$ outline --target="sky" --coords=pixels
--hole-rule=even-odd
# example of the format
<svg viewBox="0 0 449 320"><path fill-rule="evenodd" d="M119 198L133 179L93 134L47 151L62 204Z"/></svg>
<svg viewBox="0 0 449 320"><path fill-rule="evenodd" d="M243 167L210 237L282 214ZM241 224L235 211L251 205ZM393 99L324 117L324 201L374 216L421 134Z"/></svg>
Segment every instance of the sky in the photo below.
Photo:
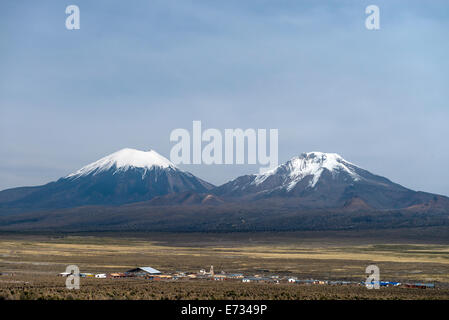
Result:
<svg viewBox="0 0 449 320"><path fill-rule="evenodd" d="M121 1L101 0L39 1L0 1L0 190L13 187L44 184L75 171L87 164L125 147L143 150L153 149L168 158L174 143L168 140L173 129L182 128L192 131L192 121L201 120L203 129L214 128L222 130L229 128L279 129L279 163L302 153L311 151L334 152L363 168L412 189L449 195L449 41L449 5L448 1L372 0L368 1L338 0L333 1L169 0ZM181 168L217 185L241 175L258 172L259 165L181 165ZM80 8L80 30L67 30L65 8L73 3ZM372 3L380 8L380 30L367 30L365 8Z"/></svg>

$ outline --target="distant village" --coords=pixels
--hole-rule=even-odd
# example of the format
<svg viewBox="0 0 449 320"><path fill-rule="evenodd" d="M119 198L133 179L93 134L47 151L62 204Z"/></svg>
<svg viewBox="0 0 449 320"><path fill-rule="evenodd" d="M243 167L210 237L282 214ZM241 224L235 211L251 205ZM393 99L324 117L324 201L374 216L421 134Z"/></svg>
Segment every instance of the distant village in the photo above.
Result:
<svg viewBox="0 0 449 320"><path fill-rule="evenodd" d="M80 273L80 278L94 278L103 279L110 278L114 279L123 278L141 278L153 281L199 280L226 281L239 281L243 283L270 283L275 284L284 283L310 285L366 285L365 281L350 281L336 280L298 279L297 277L276 275L264 276L256 274L251 276L248 276L241 273L226 273L222 271L216 274L212 265L209 271L202 269L195 273L178 272L170 273L164 273L152 267L137 267L126 272L104 273ZM409 288L430 289L435 288L435 283L404 283L389 281L371 282L372 286L377 284L381 287L400 287ZM71 273L64 272L57 274L63 278L71 275Z"/></svg>

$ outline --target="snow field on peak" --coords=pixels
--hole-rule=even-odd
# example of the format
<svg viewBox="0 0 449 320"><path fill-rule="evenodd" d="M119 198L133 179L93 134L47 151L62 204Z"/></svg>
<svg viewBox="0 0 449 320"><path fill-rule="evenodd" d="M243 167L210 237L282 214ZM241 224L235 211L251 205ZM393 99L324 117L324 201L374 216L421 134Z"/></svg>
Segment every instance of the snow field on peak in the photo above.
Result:
<svg viewBox="0 0 449 320"><path fill-rule="evenodd" d="M147 170L156 167L166 169L168 168L177 169L176 166L167 159L153 150L145 151L136 150L136 149L125 148L100 159L83 167L79 170L70 174L65 178L74 178L91 174L95 174L101 172L106 171L114 167L116 168L116 171L125 171L131 168L142 168Z"/></svg>
<svg viewBox="0 0 449 320"><path fill-rule="evenodd" d="M258 185L264 182L269 177L276 174L280 174L285 177L286 185L282 186L288 191L294 188L296 184L305 178L311 176L312 178L309 184L309 187L313 188L318 182L324 170L329 170L334 177L339 171L343 171L349 174L355 181L360 180L359 175L349 168L348 165L354 166L353 164L343 159L340 155L333 153L313 152L309 152L293 158L285 163L263 174L256 175L253 184ZM286 174L282 173L285 169Z"/></svg>

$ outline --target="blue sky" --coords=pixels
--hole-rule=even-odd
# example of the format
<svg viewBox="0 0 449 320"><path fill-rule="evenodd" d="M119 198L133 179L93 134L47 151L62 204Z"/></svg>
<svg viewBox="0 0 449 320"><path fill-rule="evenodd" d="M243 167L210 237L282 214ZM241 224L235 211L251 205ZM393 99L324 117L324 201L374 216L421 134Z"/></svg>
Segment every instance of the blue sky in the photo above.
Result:
<svg viewBox="0 0 449 320"><path fill-rule="evenodd" d="M191 130L193 120L201 120L204 128L279 128L279 162L307 151L335 152L352 162L410 188L449 195L449 89L448 35L449 25L449 3L445 1L183 1L29 1L1 1L0 6L0 174L0 189L25 185L37 185L56 179L121 148L153 149L168 157L173 144L169 141L170 132L177 127ZM258 172L258 166L238 165L204 166L190 165L182 168L218 185L241 174ZM65 7L71 4L79 5L81 13L81 30L70 31L65 28ZM380 31L368 31L365 27L365 6L376 3L380 8Z"/></svg>

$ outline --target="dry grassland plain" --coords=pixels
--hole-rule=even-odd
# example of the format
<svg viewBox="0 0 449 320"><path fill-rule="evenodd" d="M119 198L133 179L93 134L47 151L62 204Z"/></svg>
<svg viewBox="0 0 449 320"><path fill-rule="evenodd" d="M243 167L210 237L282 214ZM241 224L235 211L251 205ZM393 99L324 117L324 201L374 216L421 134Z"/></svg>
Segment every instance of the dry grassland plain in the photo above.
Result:
<svg viewBox="0 0 449 320"><path fill-rule="evenodd" d="M449 246L445 241L429 240L404 241L405 237L395 238L393 233L383 235L342 233L302 233L171 234L102 234L42 235L0 234L0 288L0 299L449 299ZM197 272L213 265L216 272L243 273L248 276L263 275L295 276L300 279L364 281L366 265L376 264L381 270L381 280L405 282L431 282L436 284L437 289L383 288L379 290L368 290L362 286L354 285L346 286L246 283L234 281L189 280L165 281L158 282L141 279L91 279L81 278L81 290L69 290L65 288L65 279L55 276L71 264L79 266L81 272L94 273L123 272L137 266L151 266L165 273L184 272Z"/></svg>

